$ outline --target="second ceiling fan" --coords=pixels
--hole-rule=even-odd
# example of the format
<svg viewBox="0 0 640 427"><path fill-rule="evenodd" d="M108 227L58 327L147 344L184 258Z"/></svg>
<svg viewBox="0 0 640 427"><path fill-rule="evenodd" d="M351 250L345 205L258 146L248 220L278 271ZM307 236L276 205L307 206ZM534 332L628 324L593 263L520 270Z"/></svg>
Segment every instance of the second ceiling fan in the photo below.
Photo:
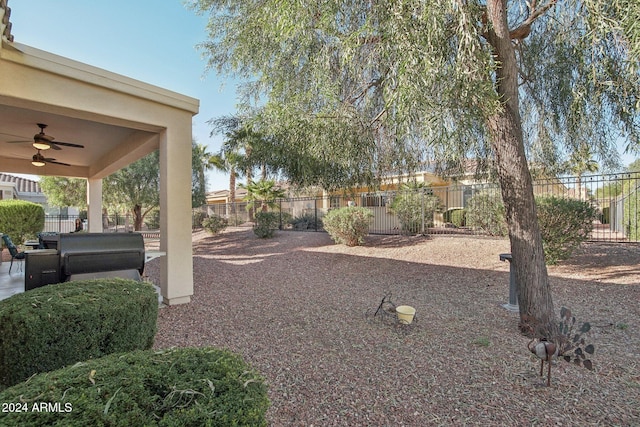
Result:
<svg viewBox="0 0 640 427"><path fill-rule="evenodd" d="M37 167L43 166L47 163L60 164L58 165L68 166L72 166L69 164L65 163L56 161L56 159L52 158L47 158L42 155L40 149L38 149L36 154L33 155L32 160L32 164L35 166L39 166Z"/></svg>

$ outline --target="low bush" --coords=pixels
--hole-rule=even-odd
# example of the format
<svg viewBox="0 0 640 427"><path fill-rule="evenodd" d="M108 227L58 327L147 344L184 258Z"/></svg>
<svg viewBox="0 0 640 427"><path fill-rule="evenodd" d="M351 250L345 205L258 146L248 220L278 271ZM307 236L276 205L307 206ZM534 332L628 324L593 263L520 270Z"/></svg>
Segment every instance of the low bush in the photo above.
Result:
<svg viewBox="0 0 640 427"><path fill-rule="evenodd" d="M344 244L348 246L356 246L364 243L364 238L368 233L370 222L373 215L370 209L359 207L345 207L329 211L323 218L324 228L335 242L339 244Z"/></svg>
<svg viewBox="0 0 640 427"><path fill-rule="evenodd" d="M203 223L206 218L207 220L207 214L201 210L197 209L193 209L195 210L192 210L192 227L195 228L200 228L204 226Z"/></svg>
<svg viewBox="0 0 640 427"><path fill-rule="evenodd" d="M444 220L446 223L450 223L457 227L461 227L465 226L466 222L466 211L463 209L452 209L444 212Z"/></svg>
<svg viewBox="0 0 640 427"><path fill-rule="evenodd" d="M587 201L554 197L537 197L536 202L538 219L542 235L545 257L547 264L555 264L559 261L569 258L577 247L583 242L587 240L593 228L593 222L597 216L597 210Z"/></svg>
<svg viewBox="0 0 640 427"><path fill-rule="evenodd" d="M279 229L280 221L280 214L277 212L261 212L263 211L255 213L255 225L253 230L256 235L261 238L269 238L274 236L274 230Z"/></svg>
<svg viewBox="0 0 640 427"><path fill-rule="evenodd" d="M289 222L293 229L299 231L314 230L318 230L323 228L322 220L315 215L310 213L307 213L291 219Z"/></svg>
<svg viewBox="0 0 640 427"><path fill-rule="evenodd" d="M440 207L440 199L436 196L430 193L430 189L420 188L416 189L412 188L405 188L395 196L391 205L391 209L399 219L403 232L408 233L416 233L425 232L424 228L433 226L433 219L434 213L438 211Z"/></svg>
<svg viewBox="0 0 640 427"><path fill-rule="evenodd" d="M505 218L505 208L499 193L482 192L474 195L468 202L466 209L466 225L473 227L487 234L494 236L506 236L508 232L507 224Z"/></svg>
<svg viewBox="0 0 640 427"><path fill-rule="evenodd" d="M15 245L22 244L27 238L35 238L37 233L44 229L45 214L44 209L41 205L31 202L20 200L7 199L9 200L0 200L0 232L10 236Z"/></svg>
<svg viewBox="0 0 640 427"><path fill-rule="evenodd" d="M228 225L228 220L220 216L214 214L207 218L202 220L202 227L208 232L212 234L217 234L225 229Z"/></svg>
<svg viewBox="0 0 640 427"><path fill-rule="evenodd" d="M149 283L113 278L61 283L46 286L15 295L0 302L0 389L24 380L35 373L50 371L76 362L104 356L111 353L151 348L155 337L158 306L158 295Z"/></svg>
<svg viewBox="0 0 640 427"><path fill-rule="evenodd" d="M102 426L267 426L265 414L270 404L264 379L237 355L227 351L210 348L183 348L160 351L137 351L121 354L115 354L66 367L57 371L40 374L0 393L0 402L13 405L13 412L0 412L0 425L8 427L17 426L40 426L61 425L73 427ZM50 405L49 410L39 411L43 406ZM18 413L15 408L27 410Z"/></svg>

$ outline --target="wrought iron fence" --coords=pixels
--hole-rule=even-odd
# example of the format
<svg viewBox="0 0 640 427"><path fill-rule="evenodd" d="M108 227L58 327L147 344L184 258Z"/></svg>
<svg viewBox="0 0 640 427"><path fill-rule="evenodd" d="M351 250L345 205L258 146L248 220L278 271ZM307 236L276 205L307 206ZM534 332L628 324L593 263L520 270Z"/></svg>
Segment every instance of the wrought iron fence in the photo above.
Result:
<svg viewBox="0 0 640 427"><path fill-rule="evenodd" d="M458 234L499 235L507 232L495 218L500 215L501 195L499 185L484 183L480 184L460 184L445 186L434 186L418 191L392 191L363 193L356 196L331 196L282 199L275 201L280 220L280 229L296 231L323 231L322 219L329 210L351 205L366 207L374 213L369 232L375 234ZM562 198L582 200L591 204L596 210L598 215L590 236L591 240L617 242L640 242L640 172L626 172L616 174L578 176L538 180L534 181L534 193L536 197L552 196ZM248 211L246 203L207 205L207 215L215 214L229 219L230 224L238 225L252 220L252 212Z"/></svg>
<svg viewBox="0 0 640 427"><path fill-rule="evenodd" d="M45 219L44 232L68 233L78 231L78 220L82 225L81 230L88 230L88 222L85 217L77 215L58 215L46 214ZM107 215L102 215L102 232L131 232L135 231L135 223L134 216L129 214L111 214ZM159 237L160 228L159 219L159 213L145 216L139 231L149 238ZM216 211L210 211L205 207L192 210L192 229L198 229L202 227L202 220L211 214L220 214Z"/></svg>
<svg viewBox="0 0 640 427"><path fill-rule="evenodd" d="M76 215L45 215L45 225L43 231L50 232L67 233L84 230L88 229L88 223L86 218ZM122 214L115 214L111 215L102 215L102 232L127 232L134 231L134 219L132 215ZM143 223L141 231L153 231L159 229L159 224L156 226L152 223L148 221ZM82 225L81 229L77 229L79 220Z"/></svg>
<svg viewBox="0 0 640 427"><path fill-rule="evenodd" d="M279 229L295 231L323 231L322 219L330 210L352 205L368 208L374 213L369 232L373 234L459 234L494 235L504 233L495 217L500 216L501 194L497 184L459 184L447 186L434 186L416 191L394 191L362 193L354 196L335 195L323 197L290 198L275 201L279 215ZM580 200L590 203L598 213L590 238L597 241L622 242L640 242L640 172L623 172L625 173L554 178L534 181L534 194L538 197L551 196ZM254 210L246 202L238 203L207 205L192 211L192 228L201 228L203 219L208 216L217 215L226 218L230 225L240 225L253 221ZM103 232L128 232L134 230L134 221L132 215L103 215ZM75 231L77 216L48 215L45 219L45 231L62 233ZM159 236L159 222L156 216L145 218L141 232ZM87 228L86 220L82 220L83 228Z"/></svg>

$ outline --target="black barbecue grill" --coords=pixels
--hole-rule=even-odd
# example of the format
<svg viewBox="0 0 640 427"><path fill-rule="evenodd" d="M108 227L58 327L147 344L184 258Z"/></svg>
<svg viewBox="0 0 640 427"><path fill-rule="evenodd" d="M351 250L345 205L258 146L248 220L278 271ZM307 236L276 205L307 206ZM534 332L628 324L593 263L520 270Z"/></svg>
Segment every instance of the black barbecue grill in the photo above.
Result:
<svg viewBox="0 0 640 427"><path fill-rule="evenodd" d="M76 280L104 277L120 277L140 280L144 269L145 259L144 239L140 233L64 233L50 238L51 243L55 242L55 252L50 250L28 251L25 266L25 290L31 289L48 284ZM46 245L50 248L54 245Z"/></svg>

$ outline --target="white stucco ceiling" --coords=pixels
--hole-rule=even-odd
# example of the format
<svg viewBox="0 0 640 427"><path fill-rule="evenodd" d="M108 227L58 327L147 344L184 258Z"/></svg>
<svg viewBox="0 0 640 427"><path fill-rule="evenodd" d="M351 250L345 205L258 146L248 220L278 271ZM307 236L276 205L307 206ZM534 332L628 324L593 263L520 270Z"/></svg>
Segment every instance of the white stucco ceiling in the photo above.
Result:
<svg viewBox="0 0 640 427"><path fill-rule="evenodd" d="M124 144L136 135L145 134L147 138L152 138L154 134L126 127L107 124L61 115L39 110L14 107L0 104L0 165L3 170L11 169L15 171L21 169L31 172L45 173L52 169L60 171L59 165L48 164L43 167L37 168L31 164L31 158L37 151L32 145L34 135L41 131L36 124L41 123L49 125L45 130L46 135L55 137L54 141L60 141L84 145L84 148L60 146L61 150L45 150L41 153L46 157L52 157L58 161L76 166L89 168L117 148L120 144ZM10 141L26 141L19 143L10 143ZM73 170L78 168L69 168Z"/></svg>

